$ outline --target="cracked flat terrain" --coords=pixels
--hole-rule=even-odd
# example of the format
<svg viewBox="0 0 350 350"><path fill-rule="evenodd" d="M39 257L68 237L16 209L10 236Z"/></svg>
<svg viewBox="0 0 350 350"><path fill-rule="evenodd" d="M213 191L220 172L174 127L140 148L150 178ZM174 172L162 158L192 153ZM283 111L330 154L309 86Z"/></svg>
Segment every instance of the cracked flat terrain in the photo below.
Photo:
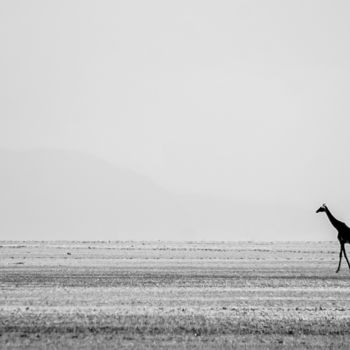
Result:
<svg viewBox="0 0 350 350"><path fill-rule="evenodd" d="M246 242L23 242L1 241L0 246L0 348L128 348L184 348L195 349L218 348L350 348L350 273L344 260L340 273L335 273L338 261L338 242L266 242L262 243Z"/></svg>

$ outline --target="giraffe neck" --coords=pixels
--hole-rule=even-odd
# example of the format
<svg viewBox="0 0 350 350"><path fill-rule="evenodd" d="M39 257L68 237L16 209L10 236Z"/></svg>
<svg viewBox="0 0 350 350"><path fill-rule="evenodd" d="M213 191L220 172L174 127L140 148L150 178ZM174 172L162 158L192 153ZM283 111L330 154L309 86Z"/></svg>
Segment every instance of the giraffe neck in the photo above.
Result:
<svg viewBox="0 0 350 350"><path fill-rule="evenodd" d="M328 208L326 208L325 211L329 220L333 226L337 229L338 229L340 224L341 224L341 222L335 218Z"/></svg>

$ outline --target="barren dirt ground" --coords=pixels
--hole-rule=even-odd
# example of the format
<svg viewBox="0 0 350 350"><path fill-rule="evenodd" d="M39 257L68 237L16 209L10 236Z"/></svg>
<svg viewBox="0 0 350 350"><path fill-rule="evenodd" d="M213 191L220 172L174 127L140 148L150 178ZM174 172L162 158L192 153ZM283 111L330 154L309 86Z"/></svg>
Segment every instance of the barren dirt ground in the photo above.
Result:
<svg viewBox="0 0 350 350"><path fill-rule="evenodd" d="M338 260L338 242L263 243L241 242L63 242L21 242L1 241L0 246L0 348L119 348L186 348L190 349L215 348L341 348L348 349L350 345L350 273L345 261L339 274L335 273Z"/></svg>

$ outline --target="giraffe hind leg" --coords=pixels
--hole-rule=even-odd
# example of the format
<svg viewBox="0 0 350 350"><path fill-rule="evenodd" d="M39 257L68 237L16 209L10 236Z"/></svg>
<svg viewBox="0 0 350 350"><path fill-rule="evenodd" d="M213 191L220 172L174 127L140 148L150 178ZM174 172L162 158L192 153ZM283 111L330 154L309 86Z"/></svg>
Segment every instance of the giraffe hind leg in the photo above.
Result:
<svg viewBox="0 0 350 350"><path fill-rule="evenodd" d="M345 244L343 247L344 255L348 265L348 266L350 270L350 264L348 259L347 256L345 248Z"/></svg>
<svg viewBox="0 0 350 350"><path fill-rule="evenodd" d="M339 258L339 262L338 267L336 271L336 273L338 273L340 269L341 265L342 254L343 250L343 245L341 245L340 249Z"/></svg>

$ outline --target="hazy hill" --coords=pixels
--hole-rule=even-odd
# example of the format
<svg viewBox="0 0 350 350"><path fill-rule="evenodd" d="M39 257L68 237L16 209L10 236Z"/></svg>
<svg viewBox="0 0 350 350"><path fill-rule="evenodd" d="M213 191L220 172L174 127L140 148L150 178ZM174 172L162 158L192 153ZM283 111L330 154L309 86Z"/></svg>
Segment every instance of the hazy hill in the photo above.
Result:
<svg viewBox="0 0 350 350"><path fill-rule="evenodd" d="M182 239L191 231L188 218L174 196L154 184L147 178L131 172L119 169L104 161L89 155L77 152L53 151L17 152L4 152L0 153L1 172L0 177L0 225L2 236L29 239L33 238L48 239L139 239L147 236L159 239L172 237Z"/></svg>
<svg viewBox="0 0 350 350"><path fill-rule="evenodd" d="M256 239L260 240L327 239L333 238L320 233L311 234L317 221L312 210L306 212L299 208L276 204L270 205L237 201L201 195L178 196L167 191L154 183L148 178L130 171L120 169L107 162L93 156L78 152L45 150L26 152L0 151L0 229L1 239L77 239L81 240L132 239L194 240L215 239L223 240L236 239L247 240Z"/></svg>

